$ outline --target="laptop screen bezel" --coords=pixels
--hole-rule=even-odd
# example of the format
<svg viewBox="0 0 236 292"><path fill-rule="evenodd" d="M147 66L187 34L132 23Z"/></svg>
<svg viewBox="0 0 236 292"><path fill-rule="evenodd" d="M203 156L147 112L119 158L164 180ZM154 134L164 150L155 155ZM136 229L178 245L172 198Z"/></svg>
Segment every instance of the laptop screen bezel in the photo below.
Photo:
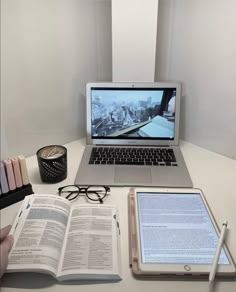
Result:
<svg viewBox="0 0 236 292"><path fill-rule="evenodd" d="M181 87L181 83L163 82L154 82L152 83L146 82L97 82L95 83L87 83L86 90L86 107L87 121L86 125L87 129L87 144L94 145L133 145L154 146L158 145L173 146L177 146L179 143L179 129L180 107ZM127 139L119 138L114 138L110 139L106 137L105 139L101 138L96 138L92 137L91 128L91 115L92 93L93 88L120 89L141 89L139 88L155 89L176 88L175 113L174 138L175 139L153 139L155 138L147 139L148 138L143 139L141 138L133 139L125 138Z"/></svg>

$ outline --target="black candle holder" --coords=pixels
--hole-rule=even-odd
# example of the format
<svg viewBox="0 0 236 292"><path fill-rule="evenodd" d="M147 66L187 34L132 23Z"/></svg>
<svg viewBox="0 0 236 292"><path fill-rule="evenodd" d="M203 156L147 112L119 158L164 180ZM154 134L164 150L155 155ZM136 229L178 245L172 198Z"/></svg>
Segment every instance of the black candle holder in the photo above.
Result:
<svg viewBox="0 0 236 292"><path fill-rule="evenodd" d="M48 183L55 183L59 182L63 180L67 177L67 150L64 146L58 145L48 145L38 150L36 154L37 156L38 163L40 175L42 181Z"/></svg>

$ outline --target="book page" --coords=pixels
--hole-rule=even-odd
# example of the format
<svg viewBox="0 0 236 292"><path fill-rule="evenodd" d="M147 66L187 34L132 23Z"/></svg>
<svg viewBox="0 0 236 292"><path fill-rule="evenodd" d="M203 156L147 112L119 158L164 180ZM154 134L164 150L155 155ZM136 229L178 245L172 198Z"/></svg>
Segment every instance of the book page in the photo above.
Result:
<svg viewBox="0 0 236 292"><path fill-rule="evenodd" d="M97 275L114 274L118 274L118 245L117 222L116 217L117 215L115 207L103 206L80 205L72 207L67 230L66 241L64 242L63 251L64 256L61 260L59 266L59 276L71 274L71 278L83 279L96 278L102 278Z"/></svg>
<svg viewBox="0 0 236 292"><path fill-rule="evenodd" d="M52 195L32 195L25 198L21 209L12 227L11 233L15 238L13 247L9 259L8 272L23 270L21 271L47 270L52 274L56 274L57 268L69 215L70 211L70 203L58 196Z"/></svg>

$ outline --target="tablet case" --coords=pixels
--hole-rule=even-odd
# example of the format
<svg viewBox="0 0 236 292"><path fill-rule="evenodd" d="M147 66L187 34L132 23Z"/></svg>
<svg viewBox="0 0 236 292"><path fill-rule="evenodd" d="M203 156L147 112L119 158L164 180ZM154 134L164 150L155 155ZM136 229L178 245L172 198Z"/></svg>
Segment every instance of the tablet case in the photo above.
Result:
<svg viewBox="0 0 236 292"><path fill-rule="evenodd" d="M128 195L128 210L129 244L129 261L130 267L134 277L142 279L159 279L157 280L163 279L184 280L208 280L209 274L207 273L199 275L199 274L196 275L187 273L185 274L165 273L157 271L142 271L139 267L138 247L137 240L136 225L136 221L135 202L134 194L135 188L130 188ZM219 275L215 275L217 279L235 279L236 275L228 274L223 274ZM232 255L231 256L232 259Z"/></svg>

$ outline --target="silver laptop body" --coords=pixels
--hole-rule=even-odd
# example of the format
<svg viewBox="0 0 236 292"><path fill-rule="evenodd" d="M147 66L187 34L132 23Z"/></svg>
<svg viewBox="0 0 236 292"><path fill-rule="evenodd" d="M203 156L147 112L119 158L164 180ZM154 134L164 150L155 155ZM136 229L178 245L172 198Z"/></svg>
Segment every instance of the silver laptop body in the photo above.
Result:
<svg viewBox="0 0 236 292"><path fill-rule="evenodd" d="M135 186L188 187L192 187L191 179L181 152L179 146L179 128L181 84L177 83L169 83L163 82L159 83L118 83L110 82L108 83L88 83L86 88L87 132L86 147L76 176L75 183L81 185ZM167 153L173 150L172 156L167 154L169 158L163 158L162 154L159 155L159 151ZM115 157L110 158L110 152L115 153ZM130 152L135 153L134 158L131 158ZM146 155L150 151L155 154ZM96 146L96 150L92 149Z"/></svg>

